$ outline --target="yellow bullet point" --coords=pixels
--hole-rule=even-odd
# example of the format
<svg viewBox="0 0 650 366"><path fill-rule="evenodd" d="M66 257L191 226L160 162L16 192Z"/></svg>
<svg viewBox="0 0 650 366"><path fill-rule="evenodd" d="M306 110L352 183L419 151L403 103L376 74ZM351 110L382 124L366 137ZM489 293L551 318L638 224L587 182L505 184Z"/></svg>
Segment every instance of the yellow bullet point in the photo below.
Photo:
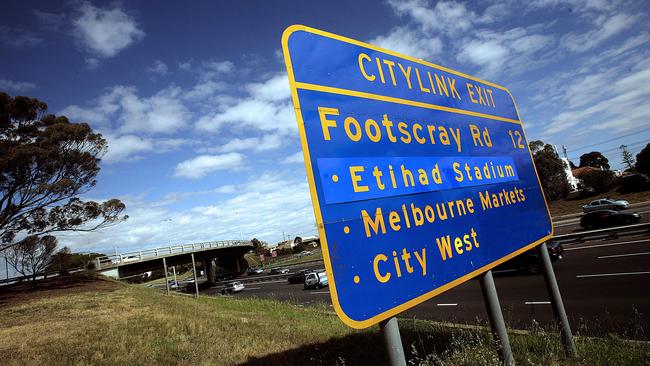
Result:
<svg viewBox="0 0 650 366"><path fill-rule="evenodd" d="M360 278L357 274L355 277L354 275L354 283L357 284L360 282Z"/></svg>
<svg viewBox="0 0 650 366"><path fill-rule="evenodd" d="M345 226L344 229L343 228L345 234L347 234L351 231L350 230L348 226Z"/></svg>
<svg viewBox="0 0 650 366"><path fill-rule="evenodd" d="M332 179L334 182L338 182L338 178L339 179L337 175L332 175Z"/></svg>

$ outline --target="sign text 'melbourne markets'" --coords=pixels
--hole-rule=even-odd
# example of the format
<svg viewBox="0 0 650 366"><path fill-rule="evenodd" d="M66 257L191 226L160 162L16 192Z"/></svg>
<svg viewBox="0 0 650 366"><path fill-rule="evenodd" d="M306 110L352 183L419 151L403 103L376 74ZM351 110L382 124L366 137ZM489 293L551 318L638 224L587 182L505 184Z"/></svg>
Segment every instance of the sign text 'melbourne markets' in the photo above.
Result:
<svg viewBox="0 0 650 366"><path fill-rule="evenodd" d="M451 70L350 39L302 26L291 26L283 35L283 47L298 121L310 188L335 310L345 323L356 328L367 327L411 307L469 279L522 252L552 235L552 225L514 102L505 88Z"/></svg>

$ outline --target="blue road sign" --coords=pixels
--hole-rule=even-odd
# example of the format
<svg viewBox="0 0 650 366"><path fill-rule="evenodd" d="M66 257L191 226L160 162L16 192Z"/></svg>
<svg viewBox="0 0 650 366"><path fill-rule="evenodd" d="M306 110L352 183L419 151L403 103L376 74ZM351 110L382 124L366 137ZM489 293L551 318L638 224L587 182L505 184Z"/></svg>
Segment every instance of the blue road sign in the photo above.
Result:
<svg viewBox="0 0 650 366"><path fill-rule="evenodd" d="M334 308L344 323L355 328L364 328L395 315L470 279L550 238L554 229L513 98L506 88L452 70L364 43L308 27L295 25L285 31L282 42L300 134L310 189Z"/></svg>

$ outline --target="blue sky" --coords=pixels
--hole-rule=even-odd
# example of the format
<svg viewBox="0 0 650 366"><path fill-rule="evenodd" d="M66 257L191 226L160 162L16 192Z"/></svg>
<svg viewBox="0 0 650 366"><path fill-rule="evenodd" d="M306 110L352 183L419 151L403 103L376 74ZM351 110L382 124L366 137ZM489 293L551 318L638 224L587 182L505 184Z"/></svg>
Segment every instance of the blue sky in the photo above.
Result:
<svg viewBox="0 0 650 366"><path fill-rule="evenodd" d="M126 202L129 221L97 233L61 235L59 243L80 251L110 252L202 241L257 237L275 244L285 235L307 235L316 233L293 109L280 48L281 33L287 26L299 23L368 42L473 75L508 87L517 101L528 138L566 146L574 163L583 152L602 150L614 168L622 167L619 145L627 144L635 155L650 139L650 42L649 1L552 0L476 2L412 1L342 1L316 2L296 1L168 2L26 1L5 3L0 18L0 89L14 95L27 95L46 101L52 112L87 122L106 137L110 147L102 162L97 187L83 198L101 200L116 197Z"/></svg>

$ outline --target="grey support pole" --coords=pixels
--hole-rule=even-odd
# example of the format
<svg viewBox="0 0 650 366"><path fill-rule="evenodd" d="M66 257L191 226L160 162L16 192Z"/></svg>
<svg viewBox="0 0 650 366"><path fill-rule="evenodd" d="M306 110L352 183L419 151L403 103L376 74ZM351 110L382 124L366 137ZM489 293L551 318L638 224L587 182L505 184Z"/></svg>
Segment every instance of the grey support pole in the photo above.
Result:
<svg viewBox="0 0 650 366"><path fill-rule="evenodd" d="M390 364L392 366L406 366L405 356L398 325L397 318L392 317L379 323L389 358Z"/></svg>
<svg viewBox="0 0 650 366"><path fill-rule="evenodd" d="M515 364L510 345L506 328L491 270L487 272L480 276L480 282L485 303L487 308L490 324L495 341L499 357L503 365L511 366Z"/></svg>
<svg viewBox="0 0 650 366"><path fill-rule="evenodd" d="M571 358L576 357L577 353L574 341L561 296L548 251L546 243L542 243L538 248L542 265L545 282L552 306L554 314L560 328L562 341L564 346L566 355Z"/></svg>
<svg viewBox="0 0 650 366"><path fill-rule="evenodd" d="M199 295L198 285L198 281L196 271L196 267L195 262L194 253L191 253L191 256L193 268L193 272L195 288L195 296L198 297Z"/></svg>
<svg viewBox="0 0 650 366"><path fill-rule="evenodd" d="M163 258L163 264L165 275L165 279L167 295L171 294L170 293L169 283L168 278L168 273L166 262L166 258Z"/></svg>

